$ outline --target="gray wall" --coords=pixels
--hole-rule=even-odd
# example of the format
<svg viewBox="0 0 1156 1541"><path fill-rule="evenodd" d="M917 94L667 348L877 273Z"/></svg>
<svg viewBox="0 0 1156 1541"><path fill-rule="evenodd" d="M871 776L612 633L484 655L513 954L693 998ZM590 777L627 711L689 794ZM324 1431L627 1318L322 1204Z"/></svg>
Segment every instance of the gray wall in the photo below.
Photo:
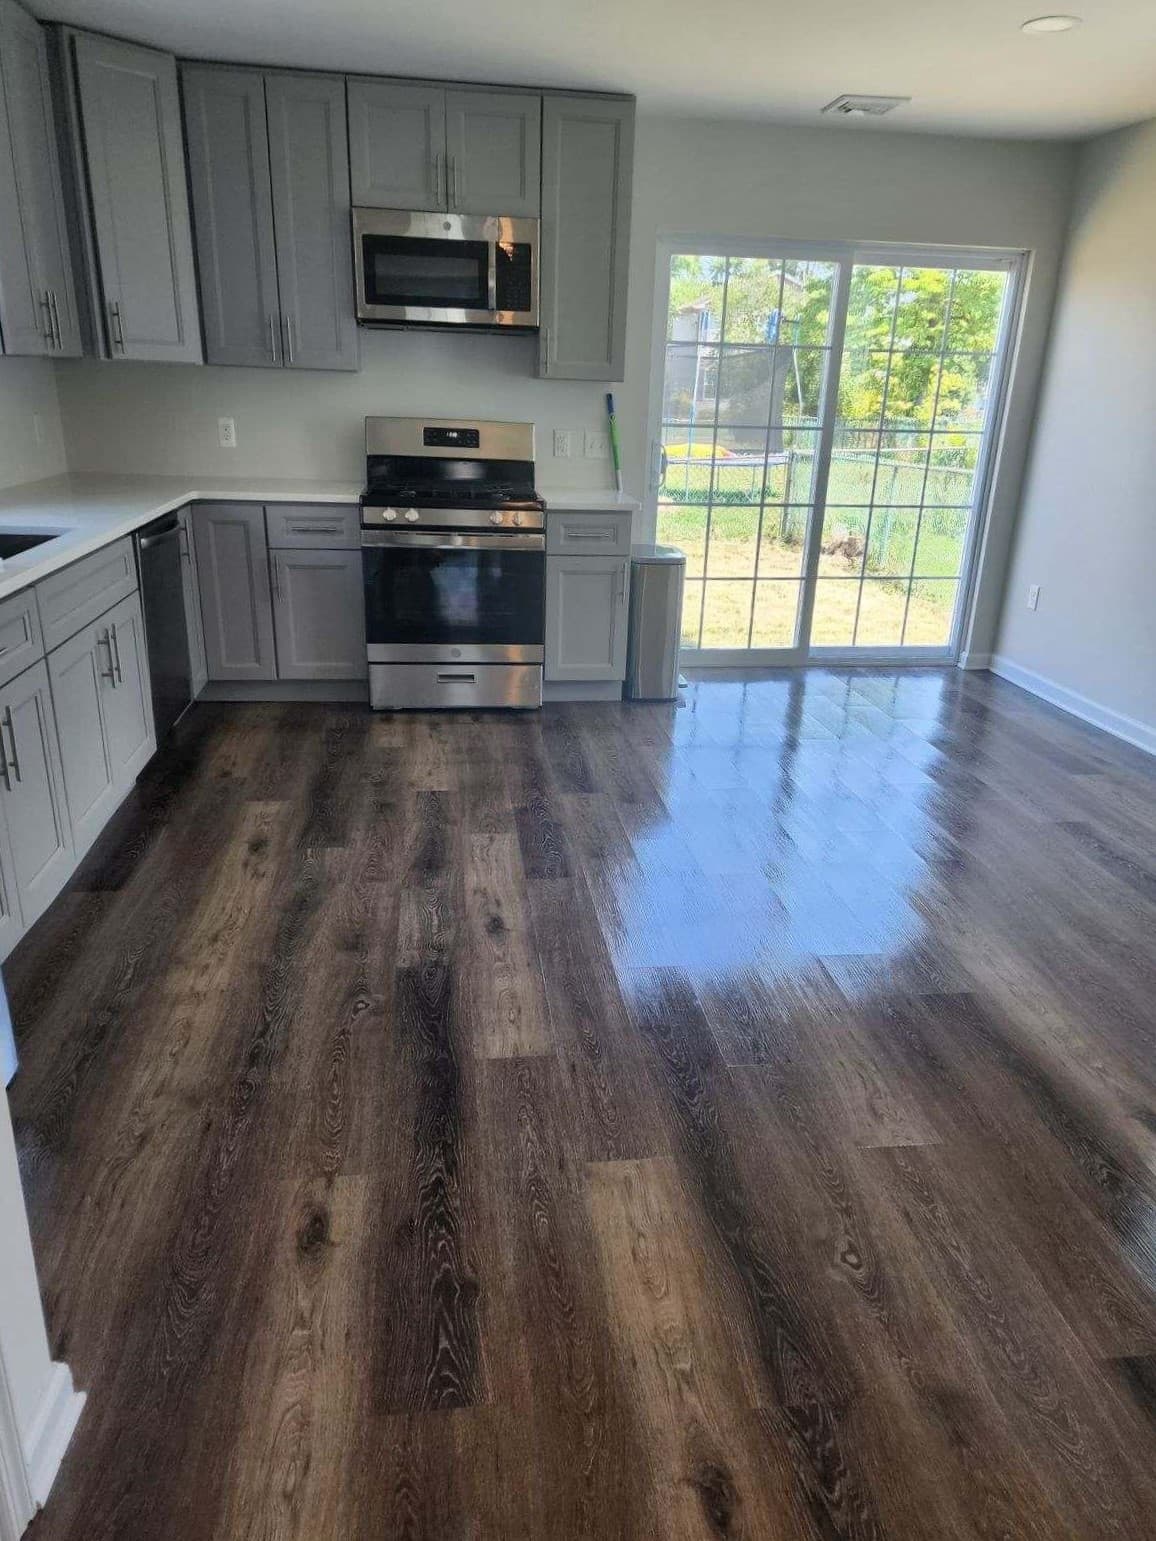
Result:
<svg viewBox="0 0 1156 1541"><path fill-rule="evenodd" d="M644 116L638 121L626 383L619 404L624 423L628 481L633 488L643 488L654 301L656 241L660 235L739 236L796 240L878 241L1029 249L1033 260L1013 394L999 456L983 573L966 650L988 652L995 631L1011 530L1018 500L1068 208L1075 151L1066 145L899 134L861 125L805 128Z"/></svg>
<svg viewBox="0 0 1156 1541"><path fill-rule="evenodd" d="M1094 140L1081 153L1067 254L998 640L998 667L1101 723L1156 750L1156 601L1152 587L1156 563L1156 263L1156 125L1156 120ZM1041 585L1037 611L1026 606L1028 584Z"/></svg>
<svg viewBox="0 0 1156 1541"><path fill-rule="evenodd" d="M0 487L63 473L66 469L65 450L53 363L40 359L0 358ZM41 440L37 439L36 418L40 420Z"/></svg>

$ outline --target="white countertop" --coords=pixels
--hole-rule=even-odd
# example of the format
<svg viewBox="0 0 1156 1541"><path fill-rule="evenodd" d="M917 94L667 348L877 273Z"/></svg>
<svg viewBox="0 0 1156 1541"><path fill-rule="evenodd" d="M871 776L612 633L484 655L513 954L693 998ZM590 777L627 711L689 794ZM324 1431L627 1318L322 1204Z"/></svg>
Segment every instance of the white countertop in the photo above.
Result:
<svg viewBox="0 0 1156 1541"><path fill-rule="evenodd" d="M0 531L21 532L59 531L53 539L25 553L0 561L0 600L189 502L204 500L357 504L362 488L353 482L253 478L134 476L81 474L62 476L0 489ZM542 489L548 509L573 512L636 511L639 503L614 492L551 490Z"/></svg>
<svg viewBox="0 0 1156 1541"><path fill-rule="evenodd" d="M588 512L624 511L637 512L641 506L637 500L611 490L553 489L548 486L538 486L537 490L545 500L547 511Z"/></svg>

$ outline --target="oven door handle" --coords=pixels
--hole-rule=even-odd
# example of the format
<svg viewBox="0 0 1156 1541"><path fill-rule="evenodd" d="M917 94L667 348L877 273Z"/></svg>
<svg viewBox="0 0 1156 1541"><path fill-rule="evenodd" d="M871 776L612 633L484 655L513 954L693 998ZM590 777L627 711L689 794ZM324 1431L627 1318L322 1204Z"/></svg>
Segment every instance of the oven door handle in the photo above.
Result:
<svg viewBox="0 0 1156 1541"><path fill-rule="evenodd" d="M362 548L379 547L418 548L447 551L479 549L545 551L545 536L541 533L439 533L404 530L363 529L361 533Z"/></svg>

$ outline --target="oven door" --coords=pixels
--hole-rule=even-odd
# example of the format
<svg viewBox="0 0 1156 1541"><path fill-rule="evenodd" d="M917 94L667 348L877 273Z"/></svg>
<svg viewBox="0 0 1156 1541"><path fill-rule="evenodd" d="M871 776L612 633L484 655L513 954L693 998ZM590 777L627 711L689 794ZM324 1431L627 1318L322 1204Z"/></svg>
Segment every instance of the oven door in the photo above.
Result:
<svg viewBox="0 0 1156 1541"><path fill-rule="evenodd" d="M534 533L471 534L368 529L361 532L368 663L542 663L544 646L545 536Z"/></svg>
<svg viewBox="0 0 1156 1541"><path fill-rule="evenodd" d="M532 327L538 325L537 247L539 222L532 220L355 208L352 215L358 320L373 322Z"/></svg>

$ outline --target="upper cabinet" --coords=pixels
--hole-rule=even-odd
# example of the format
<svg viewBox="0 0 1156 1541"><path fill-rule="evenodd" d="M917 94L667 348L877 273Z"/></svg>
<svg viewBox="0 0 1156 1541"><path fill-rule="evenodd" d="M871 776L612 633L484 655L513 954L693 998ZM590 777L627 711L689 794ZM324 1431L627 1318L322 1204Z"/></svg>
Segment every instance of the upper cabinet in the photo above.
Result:
<svg viewBox="0 0 1156 1541"><path fill-rule="evenodd" d="M99 301L108 356L114 358L187 362L202 360L175 60L163 53L83 33L72 33L71 40L99 287Z"/></svg>
<svg viewBox="0 0 1156 1541"><path fill-rule="evenodd" d="M8 354L41 354L55 357L79 355L81 343L68 251L68 241L54 123L45 34L38 23L12 0L0 0L0 334Z"/></svg>
<svg viewBox="0 0 1156 1541"><path fill-rule="evenodd" d="M349 134L353 203L369 207L523 217L537 216L540 209L541 97L530 92L472 90L376 79L349 80Z"/></svg>
<svg viewBox="0 0 1156 1541"><path fill-rule="evenodd" d="M634 128L634 100L548 93L543 104L540 372L550 378L620 381L624 375L626 310Z"/></svg>
<svg viewBox="0 0 1156 1541"><path fill-rule="evenodd" d="M359 365L349 248L350 211L345 89L342 77L253 72L218 66L189 65L182 68L191 184L207 362L255 366L353 370Z"/></svg>

